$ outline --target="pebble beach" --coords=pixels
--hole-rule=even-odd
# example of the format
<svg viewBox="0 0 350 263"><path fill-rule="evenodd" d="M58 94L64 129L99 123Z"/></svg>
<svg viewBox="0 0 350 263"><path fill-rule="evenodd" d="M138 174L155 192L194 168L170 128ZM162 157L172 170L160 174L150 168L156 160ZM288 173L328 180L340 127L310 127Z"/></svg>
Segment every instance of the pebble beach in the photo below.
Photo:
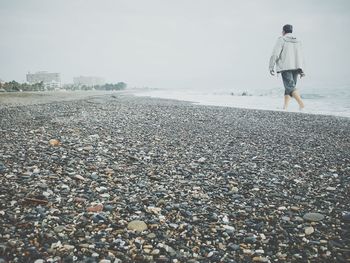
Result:
<svg viewBox="0 0 350 263"><path fill-rule="evenodd" d="M350 119L341 117L196 105L189 102L133 96L124 92L104 93L70 93L20 95L0 93L0 262L96 262L100 263L139 262L350 262Z"/></svg>

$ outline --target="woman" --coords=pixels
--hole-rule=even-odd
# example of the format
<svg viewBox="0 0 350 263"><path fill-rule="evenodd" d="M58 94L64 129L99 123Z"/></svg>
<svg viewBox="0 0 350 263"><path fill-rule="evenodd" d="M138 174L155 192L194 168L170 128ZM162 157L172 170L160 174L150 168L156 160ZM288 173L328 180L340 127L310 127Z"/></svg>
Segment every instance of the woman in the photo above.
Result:
<svg viewBox="0 0 350 263"><path fill-rule="evenodd" d="M301 42L292 35L293 29L292 25L287 24L283 26L282 36L278 38L277 42L273 50L269 65L270 74L275 76L275 70L274 72L275 65L277 73L281 73L283 82L285 88L284 105L283 109L287 110L289 102L291 97L295 98L299 105L299 109L301 110L304 108L304 104L296 87L298 75L301 77L305 76L304 69L304 62L301 47Z"/></svg>

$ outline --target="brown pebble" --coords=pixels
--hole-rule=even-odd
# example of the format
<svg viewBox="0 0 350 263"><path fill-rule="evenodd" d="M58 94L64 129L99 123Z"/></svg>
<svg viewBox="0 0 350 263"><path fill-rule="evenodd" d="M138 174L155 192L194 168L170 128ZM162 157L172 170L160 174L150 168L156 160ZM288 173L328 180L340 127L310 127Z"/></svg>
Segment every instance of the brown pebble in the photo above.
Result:
<svg viewBox="0 0 350 263"><path fill-rule="evenodd" d="M88 207L87 210L89 212L101 212L103 209L103 205L101 204L97 204L99 205Z"/></svg>
<svg viewBox="0 0 350 263"><path fill-rule="evenodd" d="M56 139L51 139L50 141L49 139L49 144L52 146L59 146L60 145L60 141Z"/></svg>
<svg viewBox="0 0 350 263"><path fill-rule="evenodd" d="M48 202L49 201L35 198L26 198L25 197L24 202L28 203L41 204L46 205Z"/></svg>

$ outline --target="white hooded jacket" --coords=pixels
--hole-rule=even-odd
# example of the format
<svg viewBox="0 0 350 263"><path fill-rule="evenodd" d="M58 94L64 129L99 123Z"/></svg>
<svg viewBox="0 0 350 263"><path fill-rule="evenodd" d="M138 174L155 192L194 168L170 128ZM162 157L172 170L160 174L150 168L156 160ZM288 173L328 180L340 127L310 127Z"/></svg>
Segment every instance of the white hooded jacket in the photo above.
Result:
<svg viewBox="0 0 350 263"><path fill-rule="evenodd" d="M276 64L276 71L279 72L287 70L295 70L300 69L304 73L304 62L301 45L301 42L296 39L291 33L288 33L283 36L279 37L271 55L269 66L270 71L274 69Z"/></svg>

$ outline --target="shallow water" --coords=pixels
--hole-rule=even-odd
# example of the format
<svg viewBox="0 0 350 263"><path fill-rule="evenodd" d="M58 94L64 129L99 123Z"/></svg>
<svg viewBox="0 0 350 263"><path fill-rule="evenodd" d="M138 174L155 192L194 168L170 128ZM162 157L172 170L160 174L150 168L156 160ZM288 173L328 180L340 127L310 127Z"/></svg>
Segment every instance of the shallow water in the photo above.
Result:
<svg viewBox="0 0 350 263"><path fill-rule="evenodd" d="M283 110L283 91L279 88L275 88L268 90L257 90L259 91L250 90L246 91L242 90L238 91L222 90L210 91L206 90L166 89L143 89L137 90L134 94L138 96L147 96L159 98L175 99L180 100L191 101L197 104L203 105L222 106L269 110ZM318 90L310 88L301 92L305 105L304 113L321 114L346 117L350 117L350 88L346 87L337 87L339 88ZM290 103L288 111L295 112L299 112L299 107L295 100L292 99ZM243 92L247 93L247 96L242 96Z"/></svg>

